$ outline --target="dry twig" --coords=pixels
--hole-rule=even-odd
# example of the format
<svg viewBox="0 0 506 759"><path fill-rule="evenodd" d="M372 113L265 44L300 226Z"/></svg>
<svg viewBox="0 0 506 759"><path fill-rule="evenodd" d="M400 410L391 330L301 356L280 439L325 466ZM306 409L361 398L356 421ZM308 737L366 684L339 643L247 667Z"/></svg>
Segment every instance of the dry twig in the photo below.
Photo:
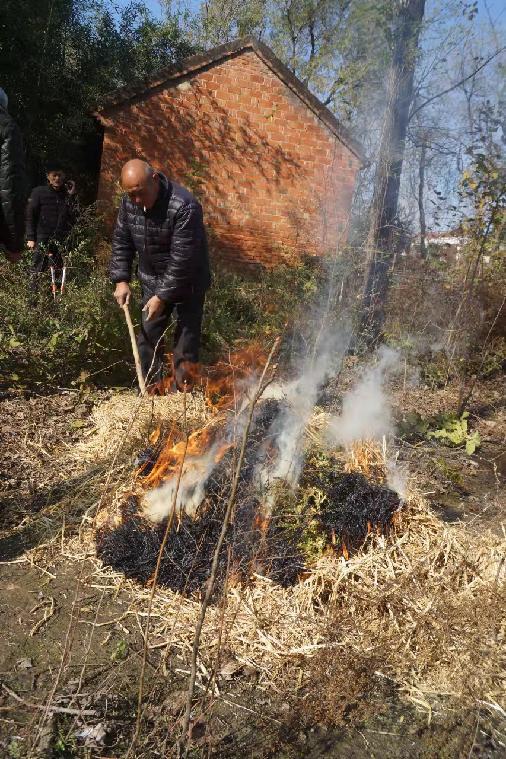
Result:
<svg viewBox="0 0 506 759"><path fill-rule="evenodd" d="M210 574L195 631L191 661L191 671L189 681L185 713L183 722L182 735L179 745L179 749L185 752L188 731L197 670L197 662L202 630L207 610L215 585L220 552L225 538L233 508L235 503L240 474L245 454L247 442L256 404L265 388L264 384L266 375L281 338L277 338L272 347L261 375L256 391L251 399L248 419L243 434L241 449L239 455L229 498L223 521L222 527L213 556Z"/></svg>

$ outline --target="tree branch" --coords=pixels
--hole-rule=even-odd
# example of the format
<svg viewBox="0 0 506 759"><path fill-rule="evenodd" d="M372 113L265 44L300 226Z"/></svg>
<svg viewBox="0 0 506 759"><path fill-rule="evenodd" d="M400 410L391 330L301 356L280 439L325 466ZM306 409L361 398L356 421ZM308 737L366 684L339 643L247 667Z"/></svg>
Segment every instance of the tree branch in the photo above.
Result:
<svg viewBox="0 0 506 759"><path fill-rule="evenodd" d="M484 68L495 58L506 49L506 46L503 46L476 68L473 72L444 90L429 98L412 111L409 117L409 121L421 110L430 103L446 94L447 94L463 84L467 81L475 76L478 72Z"/></svg>

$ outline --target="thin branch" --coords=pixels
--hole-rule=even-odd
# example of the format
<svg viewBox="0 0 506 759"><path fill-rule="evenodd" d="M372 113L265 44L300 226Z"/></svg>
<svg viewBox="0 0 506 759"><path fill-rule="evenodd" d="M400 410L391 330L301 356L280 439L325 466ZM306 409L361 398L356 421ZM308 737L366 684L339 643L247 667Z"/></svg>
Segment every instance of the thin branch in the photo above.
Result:
<svg viewBox="0 0 506 759"><path fill-rule="evenodd" d="M50 712L77 716L91 716L95 717L99 715L96 710L88 709L76 709L65 707L53 706L48 707ZM41 704L35 703L25 700L3 683L1 683L2 689L15 700L20 703L29 708L44 711L46 711L47 708L46 704Z"/></svg>
<svg viewBox="0 0 506 759"><path fill-rule="evenodd" d="M430 97L411 112L409 119L410 120L421 110L430 103L446 94L447 94L463 84L467 81L475 76L478 72L484 68L495 58L506 49L506 46L503 46L481 64L470 74L444 90Z"/></svg>
<svg viewBox="0 0 506 759"><path fill-rule="evenodd" d="M264 390L264 380L269 367L280 342L279 336L275 341L266 362L256 390L251 400L248 418L243 435L241 448L235 471L231 490L221 530L214 553L205 595L196 627L192 652L191 667L181 739L178 745L180 753L186 754L185 746L187 742L192 703L194 694L201 634L208 606L215 586L219 557L229 524L237 493L240 475L245 454L247 442L256 404Z"/></svg>
<svg viewBox="0 0 506 759"><path fill-rule="evenodd" d="M501 304L489 329L482 346L482 356L481 361L473 377L469 388L465 396L463 393L463 386L461 389L457 413L460 418L470 400L474 391L475 386L488 354L486 350L489 340L503 309L506 302L506 296L504 296Z"/></svg>
<svg viewBox="0 0 506 759"><path fill-rule="evenodd" d="M162 559L165 548L174 520L178 495L188 448L189 437L187 423L187 392L185 383L183 391L183 421L185 436L185 443L175 488L171 510L160 547L153 577L151 590L149 598L144 634L144 640L143 655L139 680L138 700L135 731L130 745L126 755L126 759L130 756L132 751L136 744L140 731L145 674L147 660L149 631L153 601L156 589Z"/></svg>

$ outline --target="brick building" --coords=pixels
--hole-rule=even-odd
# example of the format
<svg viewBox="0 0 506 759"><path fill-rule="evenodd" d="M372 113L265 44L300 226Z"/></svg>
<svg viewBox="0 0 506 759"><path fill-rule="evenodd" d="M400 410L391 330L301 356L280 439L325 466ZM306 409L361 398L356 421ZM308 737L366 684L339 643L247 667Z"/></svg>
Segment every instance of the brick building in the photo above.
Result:
<svg viewBox="0 0 506 759"><path fill-rule="evenodd" d="M107 97L95 114L105 129L98 198L112 209L119 190L117 183L122 163L133 157L141 157L196 194L202 202L213 248L218 254L231 262L271 265L304 253L318 255L333 249L346 235L356 174L363 162L360 147L325 106L277 59L269 48L252 38L244 38L190 58L176 66L160 71L141 87L120 89Z"/></svg>

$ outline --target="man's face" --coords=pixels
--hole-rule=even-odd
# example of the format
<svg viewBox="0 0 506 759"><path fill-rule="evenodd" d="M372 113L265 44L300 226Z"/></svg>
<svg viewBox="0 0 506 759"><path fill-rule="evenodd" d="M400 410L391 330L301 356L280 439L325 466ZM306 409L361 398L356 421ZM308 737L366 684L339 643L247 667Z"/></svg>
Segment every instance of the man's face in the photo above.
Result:
<svg viewBox="0 0 506 759"><path fill-rule="evenodd" d="M131 178L127 176L122 182L123 189L134 203L146 209L152 208L156 201L158 196L159 186L159 176L155 173L138 178Z"/></svg>
<svg viewBox="0 0 506 759"><path fill-rule="evenodd" d="M51 171L47 173L47 178L49 183L51 187L57 190L61 189L63 187L65 180L65 172L61 170L54 170L56 171Z"/></svg>

